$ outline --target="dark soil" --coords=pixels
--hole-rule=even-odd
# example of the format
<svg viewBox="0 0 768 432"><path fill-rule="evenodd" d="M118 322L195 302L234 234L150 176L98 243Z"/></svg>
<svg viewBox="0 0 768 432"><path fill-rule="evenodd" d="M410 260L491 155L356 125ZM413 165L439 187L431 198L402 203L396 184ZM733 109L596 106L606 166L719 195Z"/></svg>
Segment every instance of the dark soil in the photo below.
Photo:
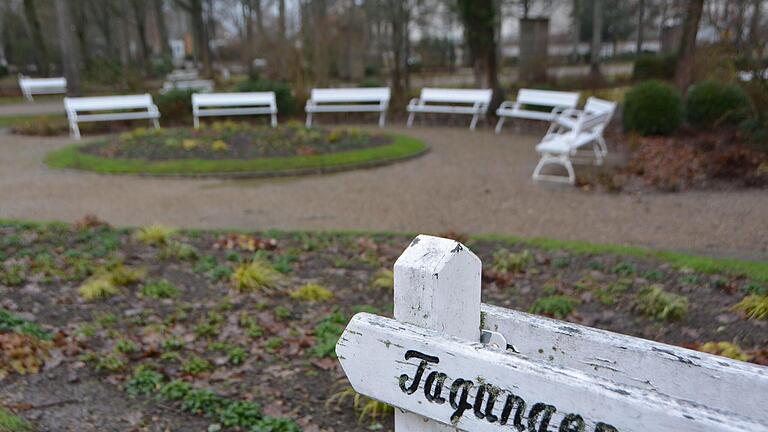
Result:
<svg viewBox="0 0 768 432"><path fill-rule="evenodd" d="M391 143L393 139L384 135L374 135L354 129L345 130L308 129L298 124L276 127L255 127L246 123L221 122L199 129L185 128L156 130L140 128L88 144L79 150L84 153L104 157L128 159L163 160L201 159L205 160L246 159L326 154L375 147Z"/></svg>
<svg viewBox="0 0 768 432"><path fill-rule="evenodd" d="M148 245L134 237L134 232L101 226L96 219L87 219L76 226L0 224L0 258L4 261L0 275L0 306L54 335L46 368L39 374L21 376L13 372L0 384L0 402L32 421L41 430L203 430L218 419L194 415L183 410L178 402L129 395L123 390L140 365L151 366L167 379L183 379L198 388L210 389L229 400L257 401L266 416L292 419L306 431L369 431L372 420L359 421L351 400L328 404L329 397L346 387L338 362L323 347L328 345L328 330L317 326L337 314L347 319L356 311L365 310L391 316L392 293L383 275L412 239L395 235L342 235L266 232L254 234L180 232L160 245ZM483 302L528 311L541 298L556 296L569 298L575 307L565 315L566 320L641 337L694 348L711 341L728 341L740 346L744 355L759 363L768 364L768 321L748 320L730 309L748 293L765 291L765 285L734 275L700 273L659 261L606 254L578 254L564 250L545 250L500 241L470 240L466 244L484 261ZM86 303L77 291L89 275L119 262L130 268L147 270L143 280L120 288L116 296ZM678 320L663 320L642 314L637 307L639 292L653 284L688 299L688 314ZM231 271L255 258L267 262L285 275L272 289L241 292L234 288ZM322 285L334 294L331 300L313 303L292 297L288 294L310 282ZM140 294L144 285L163 278L180 290L179 296L160 300ZM193 374L182 366L195 356L208 360L211 369ZM240 364L233 364L224 346L244 348L246 355ZM392 418L373 421L375 429L392 431ZM193 246L197 253L178 253L180 244ZM136 349L120 350L128 340ZM104 358L120 360L109 367Z"/></svg>

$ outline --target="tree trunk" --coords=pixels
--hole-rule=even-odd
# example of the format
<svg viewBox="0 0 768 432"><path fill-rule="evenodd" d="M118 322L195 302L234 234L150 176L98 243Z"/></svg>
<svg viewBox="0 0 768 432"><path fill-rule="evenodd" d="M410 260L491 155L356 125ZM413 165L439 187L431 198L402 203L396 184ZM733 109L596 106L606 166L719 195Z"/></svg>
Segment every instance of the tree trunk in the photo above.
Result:
<svg viewBox="0 0 768 432"><path fill-rule="evenodd" d="M255 12L256 24L256 28L257 34L261 42L263 42L265 38L265 32L263 14L262 0L253 0L253 12Z"/></svg>
<svg viewBox="0 0 768 432"><path fill-rule="evenodd" d="M750 25L749 36L749 41L746 54L749 59L752 59L755 53L754 51L759 48L759 35L761 20L761 6L762 0L753 0L753 8Z"/></svg>
<svg viewBox="0 0 768 432"><path fill-rule="evenodd" d="M602 49L602 42L603 0L593 0L592 34L590 60L590 74L593 80L602 80L602 74L600 68L600 56Z"/></svg>
<svg viewBox="0 0 768 432"><path fill-rule="evenodd" d="M389 0L388 5L391 28L391 37L392 61L390 73L391 77L393 93L393 100L403 102L407 96L406 86L404 82L405 78L404 66L406 62L406 54L405 37L407 37L406 28L406 22L410 17L404 1L398 0Z"/></svg>
<svg viewBox="0 0 768 432"><path fill-rule="evenodd" d="M70 0L69 2L72 8L72 15L74 25L82 63L85 68L89 67L91 60L91 50L89 45L87 8L83 0Z"/></svg>
<svg viewBox="0 0 768 432"><path fill-rule="evenodd" d="M243 6L243 17L245 25L245 36L243 53L244 55L244 60L249 76L252 76L254 71L253 67L254 55L254 44L255 46L253 27L253 15L252 0L242 0Z"/></svg>
<svg viewBox="0 0 768 432"><path fill-rule="evenodd" d="M48 76L49 72L49 63L47 49L41 31L40 23L37 14L34 0L24 0L24 7L25 17L28 24L32 39L34 50L34 55L38 72L43 76Z"/></svg>
<svg viewBox="0 0 768 432"><path fill-rule="evenodd" d="M580 17L579 13L580 7L580 0L572 0L572 9L571 14L572 24L571 33L572 42L571 55L571 61L575 63L580 63L581 56L579 51L580 37Z"/></svg>
<svg viewBox="0 0 768 432"><path fill-rule="evenodd" d="M644 40L644 31L645 5L645 0L639 0L638 5L638 14L637 29L636 50L636 54L641 54Z"/></svg>
<svg viewBox="0 0 768 432"><path fill-rule="evenodd" d="M187 12L190 16L190 22L192 30L195 48L195 53L198 61L202 62L203 72L203 76L209 78L212 76L212 70L211 57L208 34L206 30L202 0L175 0L175 3Z"/></svg>
<svg viewBox="0 0 768 432"><path fill-rule="evenodd" d="M79 95L81 92L81 57L78 46L75 40L75 30L72 18L72 4L71 0L56 0L56 4L57 18L59 30L59 39L61 44L62 60L64 70L64 74L67 80L67 90L69 95Z"/></svg>
<svg viewBox="0 0 768 432"><path fill-rule="evenodd" d="M704 0L690 0L687 4L686 13L684 18L680 48L678 54L678 59L675 76L675 83L680 91L685 94L692 81L692 77L695 57L696 40L703 7Z"/></svg>
<svg viewBox="0 0 768 432"><path fill-rule="evenodd" d="M152 0L153 2L155 22L160 40L160 44L162 55L164 59L170 59L172 56L169 40L164 11L164 0Z"/></svg>
<svg viewBox="0 0 768 432"><path fill-rule="evenodd" d="M495 0L458 0L459 14L463 22L465 37L470 53L476 83L477 87L492 89L494 93L494 98L490 108L493 109L502 96L498 80L497 72L496 27L499 22Z"/></svg>
<svg viewBox="0 0 768 432"><path fill-rule="evenodd" d="M144 0L132 0L131 3L137 34L139 38L139 46L142 63L145 70L148 73L150 69L150 57L149 48L147 40L146 27L146 5Z"/></svg>

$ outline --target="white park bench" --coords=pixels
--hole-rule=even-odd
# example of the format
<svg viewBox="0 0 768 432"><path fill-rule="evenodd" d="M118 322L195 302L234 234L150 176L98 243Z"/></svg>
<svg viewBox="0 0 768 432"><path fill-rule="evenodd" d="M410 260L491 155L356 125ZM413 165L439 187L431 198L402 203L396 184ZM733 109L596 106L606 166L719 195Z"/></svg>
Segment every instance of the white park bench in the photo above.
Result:
<svg viewBox="0 0 768 432"><path fill-rule="evenodd" d="M559 182L575 183L575 173L573 167L573 162L591 161L600 166L607 154L607 148L603 135L604 130L610 121L616 108L617 103L590 97L585 106L584 110L569 109L562 112L558 117L553 120L547 133L536 148L541 157L532 175L533 180L545 180ZM556 175L541 175L542 168L551 164L563 166L567 173L567 177ZM591 144L593 153L587 158L580 150Z"/></svg>
<svg viewBox="0 0 768 432"><path fill-rule="evenodd" d="M166 76L166 81L190 81L198 79L198 74L197 70L191 69L178 69L173 71Z"/></svg>
<svg viewBox="0 0 768 432"><path fill-rule="evenodd" d="M352 318L336 345L336 354L354 391L395 407L395 432L510 431L647 432L727 432L768 430L768 368L682 348L510 310L481 303L481 261L467 247L453 240L421 235L415 238L394 265L394 319L361 312Z"/></svg>
<svg viewBox="0 0 768 432"><path fill-rule="evenodd" d="M271 124L273 127L277 126L277 112L276 97L274 92L247 92L245 93L212 93L208 94L196 93L192 94L192 99L194 123L195 128L199 127L199 117L216 116L261 115L271 115Z"/></svg>
<svg viewBox="0 0 768 432"><path fill-rule="evenodd" d="M29 101L33 101L33 95L40 94L63 94L67 92L67 82L64 77L44 78L31 78L23 75L19 75L19 85L23 96Z"/></svg>
<svg viewBox="0 0 768 432"><path fill-rule="evenodd" d="M518 118L522 119L550 121L554 120L557 115L566 109L575 108L579 100L579 93L575 92L569 92L542 90L524 89L520 89L518 93L515 101L504 101L498 108L496 112L499 119L495 129L495 133L500 133L507 118ZM530 109L531 106L544 107L551 109L548 111L543 111Z"/></svg>
<svg viewBox="0 0 768 432"><path fill-rule="evenodd" d="M214 80L177 80L175 81L165 81L160 91L161 95L174 90L206 92L212 92L214 89Z"/></svg>
<svg viewBox="0 0 768 432"><path fill-rule="evenodd" d="M141 95L129 95L86 97L64 97L64 104L68 119L70 130L70 134L73 138L80 139L79 122L100 121L110 121L144 119L149 119L155 128L159 128L160 113L157 106L153 102L150 93Z"/></svg>
<svg viewBox="0 0 768 432"><path fill-rule="evenodd" d="M475 130L478 119L485 116L491 101L493 92L489 89L459 89L437 88L422 88L419 98L412 99L407 107L409 114L407 126L411 128L416 113L433 113L456 114L465 114L473 116L470 125L470 130Z"/></svg>
<svg viewBox="0 0 768 432"><path fill-rule="evenodd" d="M379 88L334 88L312 89L310 99L306 102L305 110L307 114L306 121L306 127L312 127L313 113L346 112L379 112L379 127L384 127L392 91L387 86Z"/></svg>

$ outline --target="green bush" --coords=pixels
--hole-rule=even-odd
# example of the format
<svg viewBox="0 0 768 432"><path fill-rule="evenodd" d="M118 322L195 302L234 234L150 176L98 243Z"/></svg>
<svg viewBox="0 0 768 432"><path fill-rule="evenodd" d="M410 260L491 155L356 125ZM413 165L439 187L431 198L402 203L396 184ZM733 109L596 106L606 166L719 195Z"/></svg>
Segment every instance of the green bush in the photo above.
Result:
<svg viewBox="0 0 768 432"><path fill-rule="evenodd" d="M192 106L191 97L193 90L172 90L166 93L158 95L155 100L162 117L163 122L169 122L178 123L183 122L187 123L191 121Z"/></svg>
<svg viewBox="0 0 768 432"><path fill-rule="evenodd" d="M240 83L236 87L236 91L243 92L256 92L271 91L275 92L277 106L279 114L283 116L290 116L296 111L296 101L292 91L288 84L261 79L250 79Z"/></svg>
<svg viewBox="0 0 768 432"><path fill-rule="evenodd" d="M638 132L643 135L666 135L675 132L681 123L683 115L682 101L679 92L671 85L658 81L653 80L638 84L628 91L625 97L623 117L625 130Z"/></svg>
<svg viewBox="0 0 768 432"><path fill-rule="evenodd" d="M642 81L652 79L671 79L674 77L676 65L676 56L670 55L665 55L645 54L638 57L635 61L633 69L633 74L632 79Z"/></svg>
<svg viewBox="0 0 768 432"><path fill-rule="evenodd" d="M745 91L737 85L720 83L715 81L705 81L694 85L689 89L686 106L686 116L689 123L696 126L714 126L724 124L734 125L748 117L750 106L750 101Z"/></svg>

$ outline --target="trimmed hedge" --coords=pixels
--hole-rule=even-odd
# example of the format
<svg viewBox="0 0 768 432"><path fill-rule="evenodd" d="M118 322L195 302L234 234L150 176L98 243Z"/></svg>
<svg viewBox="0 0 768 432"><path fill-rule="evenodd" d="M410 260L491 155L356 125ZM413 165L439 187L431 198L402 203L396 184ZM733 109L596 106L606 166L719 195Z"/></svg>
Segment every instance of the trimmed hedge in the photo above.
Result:
<svg viewBox="0 0 768 432"><path fill-rule="evenodd" d="M731 84L725 84L715 81L703 81L690 87L687 97L686 108L687 121L694 126L707 127L722 125L735 125L749 117L750 101L745 91L737 85Z"/></svg>
<svg viewBox="0 0 768 432"><path fill-rule="evenodd" d="M661 81L651 80L636 85L626 93L623 112L623 124L626 131L638 132L642 135L667 135L676 131L682 122L683 116L683 106L680 94L674 87Z"/></svg>
<svg viewBox="0 0 768 432"><path fill-rule="evenodd" d="M236 87L236 91L241 92L257 92L274 91L275 93L278 111L281 116L291 116L296 110L296 101L290 86L285 83L278 82L261 79L252 79L239 83Z"/></svg>
<svg viewBox="0 0 768 432"><path fill-rule="evenodd" d="M674 77L677 60L676 56L668 55L643 54L635 60L633 68L633 80L639 80L660 79L664 80L671 79Z"/></svg>

